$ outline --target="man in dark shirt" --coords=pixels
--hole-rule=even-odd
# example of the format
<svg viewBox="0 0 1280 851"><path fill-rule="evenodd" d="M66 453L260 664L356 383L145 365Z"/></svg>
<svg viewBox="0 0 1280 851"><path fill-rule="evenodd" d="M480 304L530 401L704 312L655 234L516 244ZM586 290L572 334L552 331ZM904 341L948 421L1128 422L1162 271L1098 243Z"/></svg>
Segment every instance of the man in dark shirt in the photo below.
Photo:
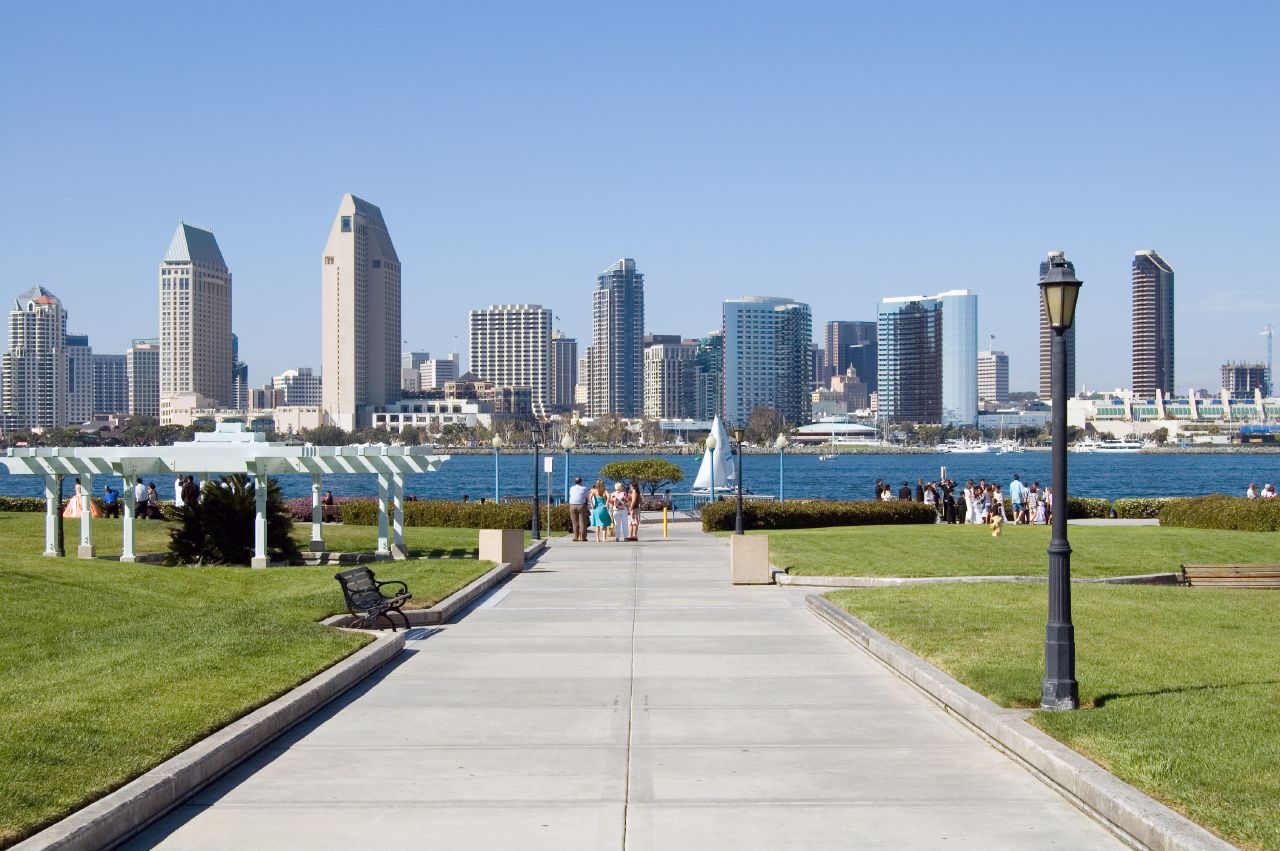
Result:
<svg viewBox="0 0 1280 851"><path fill-rule="evenodd" d="M902 485L898 492L897 497L899 501L910 501L912 498L912 493L907 481L903 481Z"/></svg>
<svg viewBox="0 0 1280 851"><path fill-rule="evenodd" d="M199 500L199 490L194 481L193 476L188 475L182 485L181 490L181 495L184 505L194 507L198 506Z"/></svg>
<svg viewBox="0 0 1280 851"><path fill-rule="evenodd" d="M922 479L918 479L915 490L915 501L923 503L924 501L924 484Z"/></svg>

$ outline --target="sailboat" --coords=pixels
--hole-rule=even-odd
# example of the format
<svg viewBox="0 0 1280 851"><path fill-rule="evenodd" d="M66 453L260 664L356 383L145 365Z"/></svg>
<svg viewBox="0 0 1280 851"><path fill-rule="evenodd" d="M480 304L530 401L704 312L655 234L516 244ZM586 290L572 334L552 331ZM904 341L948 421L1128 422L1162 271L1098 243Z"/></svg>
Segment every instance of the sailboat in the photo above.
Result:
<svg viewBox="0 0 1280 851"><path fill-rule="evenodd" d="M818 461L825 461L836 460L839 456L836 447L836 430L833 422L832 429L830 452L819 452Z"/></svg>
<svg viewBox="0 0 1280 851"><path fill-rule="evenodd" d="M728 491L733 489L732 483L735 479L734 467L729 462L731 454L731 445L725 428L717 415L713 420L710 434L716 438L716 448L714 452L708 451L704 452L702 462L692 487L694 493L709 493L714 473L715 491Z"/></svg>

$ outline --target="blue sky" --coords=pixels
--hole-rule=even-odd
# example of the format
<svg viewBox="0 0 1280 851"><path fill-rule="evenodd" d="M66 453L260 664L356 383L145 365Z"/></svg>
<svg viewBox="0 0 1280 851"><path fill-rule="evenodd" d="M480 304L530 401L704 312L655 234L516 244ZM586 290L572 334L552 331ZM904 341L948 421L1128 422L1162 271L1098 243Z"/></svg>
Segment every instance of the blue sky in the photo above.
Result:
<svg viewBox="0 0 1280 851"><path fill-rule="evenodd" d="M485 3L130 3L6 4L0 44L0 189L10 208L0 239L4 290L14 295L39 282L63 297L73 332L89 333L96 352L122 352L131 338L157 334L156 269L179 219L213 228L235 277L234 324L255 385L290 365L320 366L320 254L341 194L351 191L382 207L404 266L404 337L412 348L440 353L465 344L466 310L492 303L541 302L586 346L594 275L622 256L634 257L646 276L647 330L695 336L719 325L721 299L744 294L786 295L812 304L816 338L828 319L871 319L878 297L969 287L979 294L981 344L1009 351L1014 390L1036 382L1036 270L1046 250L1064 249L1085 282L1078 315L1079 380L1100 389L1129 384L1129 265L1135 249L1154 248L1177 270L1177 386L1217 386L1221 361L1264 356L1263 324L1280 324L1280 293L1275 282L1280 94L1276 3Z"/></svg>

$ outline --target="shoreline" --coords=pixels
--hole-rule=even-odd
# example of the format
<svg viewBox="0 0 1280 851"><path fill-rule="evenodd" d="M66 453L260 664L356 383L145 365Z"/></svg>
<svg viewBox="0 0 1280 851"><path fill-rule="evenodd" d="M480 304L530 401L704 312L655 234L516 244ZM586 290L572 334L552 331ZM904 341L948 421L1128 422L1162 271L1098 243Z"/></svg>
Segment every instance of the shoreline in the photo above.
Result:
<svg viewBox="0 0 1280 851"><path fill-rule="evenodd" d="M1135 455L1280 455L1280 444L1272 446L1221 446L1163 447L1122 454L1127 457ZM686 445L658 447L634 446L602 446L578 447L572 450L572 455L701 456L701 448ZM953 453L938 451L931 447L880 447L836 446L837 455L935 456L949 456ZM436 448L440 454L492 456L493 450L487 447L453 447L441 446ZM786 456L829 454L831 446L788 446ZM744 455L777 456L778 450L773 448L748 446L744 448ZM1048 449L1038 450L1025 450L1021 453L966 453L956 457L972 457L1048 453ZM501 454L526 456L534 454L531 447L504 446ZM540 451L542 455L562 456L564 451L557 446L553 452Z"/></svg>

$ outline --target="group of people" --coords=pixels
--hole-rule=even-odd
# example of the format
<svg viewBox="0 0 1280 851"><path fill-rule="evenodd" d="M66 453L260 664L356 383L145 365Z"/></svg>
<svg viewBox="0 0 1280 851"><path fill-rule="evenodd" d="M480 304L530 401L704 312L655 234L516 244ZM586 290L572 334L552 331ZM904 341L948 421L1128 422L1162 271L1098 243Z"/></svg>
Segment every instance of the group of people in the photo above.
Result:
<svg viewBox="0 0 1280 851"><path fill-rule="evenodd" d="M1255 499L1259 498L1266 499L1275 498L1277 494L1275 486L1271 483L1267 483L1259 490L1255 483L1249 483L1245 496L1250 499Z"/></svg>
<svg viewBox="0 0 1280 851"><path fill-rule="evenodd" d="M890 484L878 478L875 483L875 498L884 501L916 501L932 507L937 514L939 523L991 524L1009 522L1026 525L1051 523L1054 498L1050 487L1042 487L1037 480L1029 486L1022 483L1018 474L1014 474L1009 487L1010 510L1005 504L1005 496L1000 484L981 479L977 482L968 479L958 495L957 483L950 479L926 482L918 478L914 490L906 480L896 492Z"/></svg>
<svg viewBox="0 0 1280 851"><path fill-rule="evenodd" d="M569 490L568 500L571 516L574 541L588 541L587 534L590 529L595 529L597 543L611 538L615 541L638 541L641 522L642 495L639 484L635 481L625 486L623 482L615 482L612 493L607 490L603 481L598 479L591 488L584 487L581 477L577 477Z"/></svg>

